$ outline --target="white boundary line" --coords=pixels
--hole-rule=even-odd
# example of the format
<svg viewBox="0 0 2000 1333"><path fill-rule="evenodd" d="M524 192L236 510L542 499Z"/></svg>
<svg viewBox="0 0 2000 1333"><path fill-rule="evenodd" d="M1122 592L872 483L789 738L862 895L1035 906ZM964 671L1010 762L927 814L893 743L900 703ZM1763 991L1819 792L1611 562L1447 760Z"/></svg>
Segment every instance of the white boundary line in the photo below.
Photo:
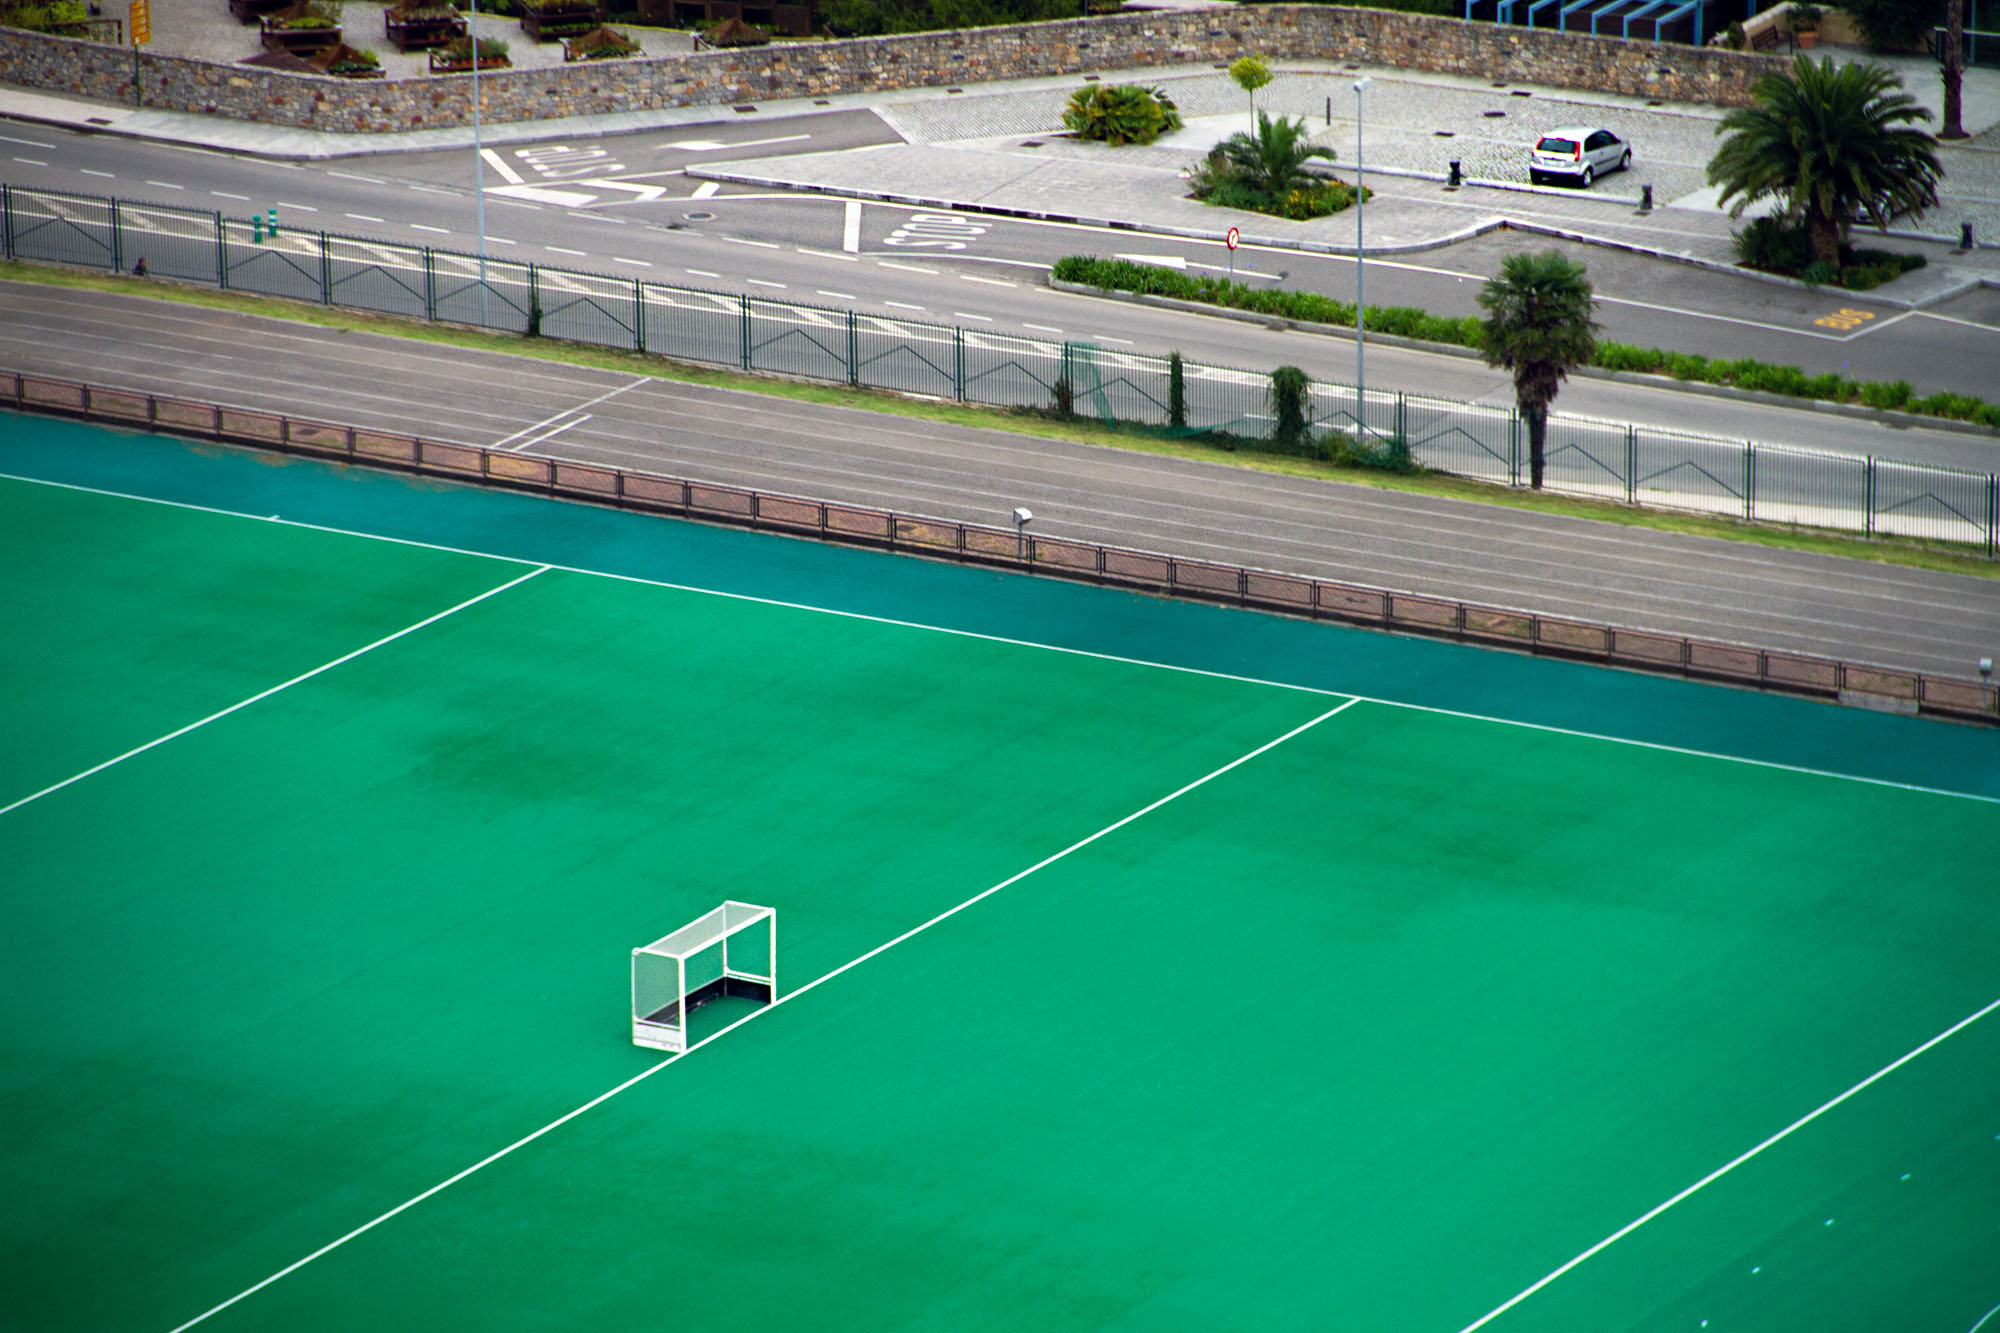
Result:
<svg viewBox="0 0 2000 1333"><path fill-rule="evenodd" d="M1996 1304L1993 1308L1988 1310L1967 1333L1978 1333L1995 1314L2000 1314L2000 1304Z"/></svg>
<svg viewBox="0 0 2000 1333"><path fill-rule="evenodd" d="M667 1057L594 1098L312 1252L173 1329L170 1333L183 1333L224 1310L545 1135L743 1025L769 1013L1038 872L1328 720L1362 700L1350 696L1336 706L976 894L709 1035L679 1055Z"/></svg>
<svg viewBox="0 0 2000 1333"><path fill-rule="evenodd" d="M486 591L229 706L82 771L0 808L1 816L113 766L207 725L417 631L548 571L550 566L542 565Z"/></svg>
<svg viewBox="0 0 2000 1333"><path fill-rule="evenodd" d="M518 439L573 414L635 388L653 382L653 376L643 376L555 414L550 417L521 429L493 443L487 448L503 448Z"/></svg>
<svg viewBox="0 0 2000 1333"><path fill-rule="evenodd" d="M2000 999L1996 999L1910 1051L1663 1202L1589 1248L1459 1331L1473 1333L1516 1305L1729 1172L1752 1159L1883 1078L2000 1007Z"/></svg>
<svg viewBox="0 0 2000 1333"><path fill-rule="evenodd" d="M839 617L867 623L946 634L976 640L1205 677L1361 701L1430 714L1511 727L1865 785L2000 805L2000 796L1954 790L1606 734L1286 682L932 624L569 565L550 563L543 568L755 604ZM2 472L2 479L233 517L474 557L532 563L526 558L226 509Z"/></svg>

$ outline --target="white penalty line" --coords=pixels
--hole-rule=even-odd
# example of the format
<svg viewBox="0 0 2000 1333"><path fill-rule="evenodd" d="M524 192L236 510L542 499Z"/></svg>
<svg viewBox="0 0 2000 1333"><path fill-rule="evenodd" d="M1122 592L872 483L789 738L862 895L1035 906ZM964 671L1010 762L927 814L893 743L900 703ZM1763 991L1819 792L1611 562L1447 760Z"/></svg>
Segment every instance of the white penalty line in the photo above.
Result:
<svg viewBox="0 0 2000 1333"><path fill-rule="evenodd" d="M0 808L1 817L32 802L225 717L433 624L548 571L551 566L541 565L515 578L274 686L24 797Z"/></svg>
<svg viewBox="0 0 2000 1333"><path fill-rule="evenodd" d="M519 1150L741 1026L763 1016L943 922L965 910L1319 725L1362 700L1350 696L1338 705L1045 858L709 1035L680 1054L667 1057L583 1104L363 1224L171 1330L183 1333L490 1165Z"/></svg>
<svg viewBox="0 0 2000 1333"><path fill-rule="evenodd" d="M1758 1155L2000 1007L2000 998L1995 1000L1936 1035L1663 1202L1589 1248L1459 1331L1473 1333L1607 1248Z"/></svg>

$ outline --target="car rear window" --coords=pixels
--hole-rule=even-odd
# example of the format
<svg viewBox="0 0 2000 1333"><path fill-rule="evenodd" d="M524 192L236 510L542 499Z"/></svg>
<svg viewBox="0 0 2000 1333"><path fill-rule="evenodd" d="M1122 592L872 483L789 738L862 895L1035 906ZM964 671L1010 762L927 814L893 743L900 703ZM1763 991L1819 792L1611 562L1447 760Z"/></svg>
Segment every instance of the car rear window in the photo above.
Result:
<svg viewBox="0 0 2000 1333"><path fill-rule="evenodd" d="M1535 150L1560 155L1573 156L1579 151L1575 140L1545 137L1538 142Z"/></svg>

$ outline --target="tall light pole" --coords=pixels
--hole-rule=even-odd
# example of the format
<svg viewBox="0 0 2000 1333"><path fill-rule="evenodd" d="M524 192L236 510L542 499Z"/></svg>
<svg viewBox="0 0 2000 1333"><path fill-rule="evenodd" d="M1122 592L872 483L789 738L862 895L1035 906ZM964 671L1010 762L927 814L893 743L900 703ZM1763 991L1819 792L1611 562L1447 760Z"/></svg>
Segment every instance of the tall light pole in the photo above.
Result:
<svg viewBox="0 0 2000 1333"><path fill-rule="evenodd" d="M484 224L483 169L480 110L480 54L478 46L477 12L479 0L469 0L469 38L471 48L476 210L477 215L478 269L481 294L481 328L490 327L489 295L487 281L487 248Z"/></svg>
<svg viewBox="0 0 2000 1333"><path fill-rule="evenodd" d="M1356 231L1356 358L1356 417L1358 436L1365 435L1365 348L1364 239L1363 133L1362 126L1363 94L1372 84L1372 76L1365 76L1353 83L1356 100L1356 170L1355 193Z"/></svg>

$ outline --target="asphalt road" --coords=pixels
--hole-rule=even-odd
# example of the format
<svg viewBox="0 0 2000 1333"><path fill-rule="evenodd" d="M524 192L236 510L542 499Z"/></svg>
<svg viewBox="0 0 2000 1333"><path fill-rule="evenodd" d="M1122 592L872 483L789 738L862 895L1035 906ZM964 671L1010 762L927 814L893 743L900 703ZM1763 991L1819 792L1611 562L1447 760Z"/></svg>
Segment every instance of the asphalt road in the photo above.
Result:
<svg viewBox="0 0 2000 1333"><path fill-rule="evenodd" d="M1048 265L1066 253L1131 254L1197 271L1228 272L1233 265L1221 243L976 216L926 228L922 211L696 182L680 174L690 164L810 151L842 151L895 141L895 133L870 111L841 111L757 121L740 119L641 134L489 148L482 159L489 251L496 256L901 313L1035 334L1078 322L1048 317L1048 294L1036 290ZM1986 291L1922 312L1900 312L1848 293L1804 292L1586 247L1606 339L1732 357L1750 356L1874 379L1906 379L1920 390L1982 391L2000 357L2000 315ZM238 217L276 207L282 225L472 251L478 243L472 152L401 154L298 165L0 121L0 178L10 183L221 211ZM1646 415L1618 392L1576 385L1561 404L1574 411L1779 443L1887 454L1986 472L2000 455L1994 442L1886 443L1879 428L1835 428L1708 407ZM1257 369L1292 361L1324 377L1349 378L1343 344L1196 332L1179 316L1109 310L1086 321L1104 341ZM1510 232L1423 255L1369 259L1366 287L1370 304L1416 306L1442 314L1476 314L1476 292L1504 253L1548 242ZM1352 259L1244 247L1233 266L1245 281L1353 295L1356 268ZM1505 392L1498 375L1467 376L1428 358L1371 369L1373 384L1466 398ZM1597 204L1522 195L1505 206L1575 223ZM1435 206L1490 214L1495 206L1443 195L1433 183L1381 179L1381 190L1422 192ZM1651 222L1671 244L1672 217Z"/></svg>
<svg viewBox="0 0 2000 1333"><path fill-rule="evenodd" d="M956 519L1004 524L1013 505L1032 507L1043 532L1656 629L1959 675L2000 648L2000 581L1938 574L1248 471L667 382L144 300L23 284L0 284L0 367L512 448Z"/></svg>

